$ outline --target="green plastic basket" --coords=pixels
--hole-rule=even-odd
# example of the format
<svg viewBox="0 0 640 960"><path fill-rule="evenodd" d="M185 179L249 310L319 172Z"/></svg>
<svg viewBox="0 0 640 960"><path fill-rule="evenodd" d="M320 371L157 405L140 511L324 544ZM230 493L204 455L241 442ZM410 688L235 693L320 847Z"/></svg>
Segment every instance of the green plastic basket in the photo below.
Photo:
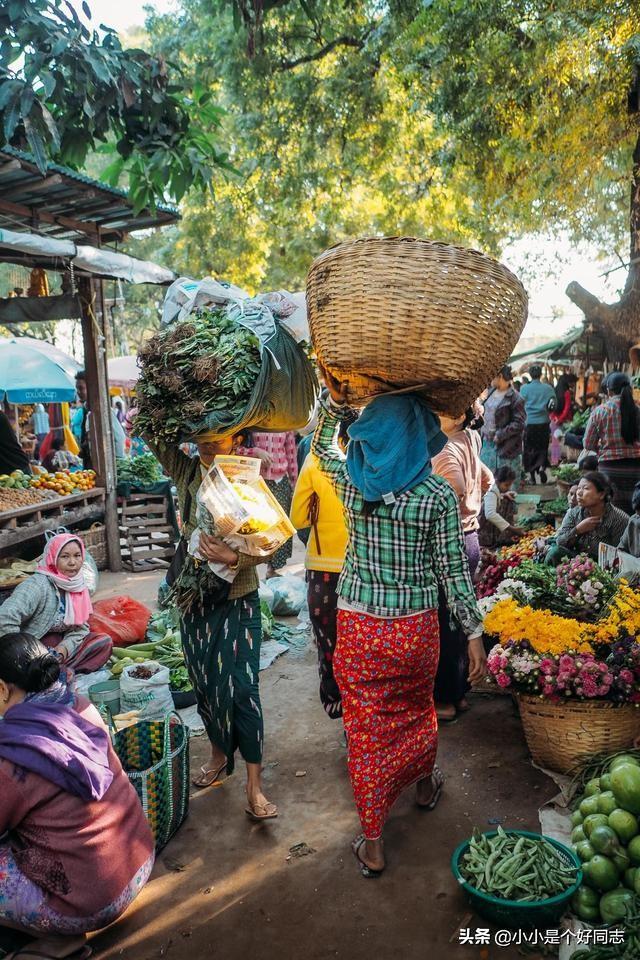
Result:
<svg viewBox="0 0 640 960"><path fill-rule="evenodd" d="M582 883L583 877L580 860L574 852L566 846L552 838L527 831L515 830L506 830L506 834L533 839L545 839L556 848L567 865L575 866L578 870L575 883L563 893L541 901L524 902L497 898L478 890L465 880L461 874L459 866L470 845L468 840L459 845L453 853L451 863L453 874L463 890L470 904L479 915L488 921L502 928L514 929L540 927L552 927L557 923L568 907L570 901ZM498 831L491 831L483 834L489 838L494 837Z"/></svg>

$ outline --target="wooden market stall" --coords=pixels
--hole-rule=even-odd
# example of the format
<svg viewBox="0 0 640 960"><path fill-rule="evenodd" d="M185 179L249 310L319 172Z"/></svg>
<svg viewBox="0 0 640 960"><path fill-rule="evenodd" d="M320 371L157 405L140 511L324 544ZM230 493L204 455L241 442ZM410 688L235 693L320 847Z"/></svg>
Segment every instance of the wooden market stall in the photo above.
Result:
<svg viewBox="0 0 640 960"><path fill-rule="evenodd" d="M14 554L18 545L42 536L46 531L104 517L108 565L113 570L121 569L115 462L107 368L108 346L113 342L105 301L103 280L116 278L136 282L167 284L174 280L173 272L119 253L112 248L134 231L159 227L179 220L176 208L160 204L154 211L135 212L125 193L55 163L42 175L29 155L5 146L0 151L0 261L30 269L55 270L63 275L62 291L56 295L0 297L0 324L30 323L62 319L79 320L81 324L87 381L93 468L97 473L95 489L0 513L0 558ZM34 383L33 402L47 402Z"/></svg>

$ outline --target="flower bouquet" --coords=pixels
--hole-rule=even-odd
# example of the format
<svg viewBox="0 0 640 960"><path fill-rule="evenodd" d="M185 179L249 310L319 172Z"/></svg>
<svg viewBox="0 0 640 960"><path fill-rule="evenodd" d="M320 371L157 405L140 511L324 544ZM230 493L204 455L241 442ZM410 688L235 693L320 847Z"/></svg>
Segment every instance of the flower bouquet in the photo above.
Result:
<svg viewBox="0 0 640 960"><path fill-rule="evenodd" d="M497 552L483 551L481 571L476 582L476 594L478 598L492 596L504 578L510 575L510 572L521 564L523 560L532 558L537 555L540 545L540 541L553 533L553 528L548 525L531 530L528 534L515 544L501 548Z"/></svg>
<svg viewBox="0 0 640 960"><path fill-rule="evenodd" d="M614 581L610 574L579 556L556 571L527 562L514 569L495 594L480 601L486 612L483 629L497 641L488 655L488 672L497 685L516 694L527 744L534 760L540 765L566 774L584 757L628 748L640 732L640 642L640 594L623 580ZM552 603L554 610L542 605Z"/></svg>
<svg viewBox="0 0 640 960"><path fill-rule="evenodd" d="M484 598L481 603L485 615L484 630L497 641L488 657L488 670L499 686L558 700L567 697L582 699L601 698L635 703L640 701L640 644L636 641L640 630L640 593L598 566L586 556L577 556L554 570L527 561L513 571L513 576L503 582L493 596Z"/></svg>

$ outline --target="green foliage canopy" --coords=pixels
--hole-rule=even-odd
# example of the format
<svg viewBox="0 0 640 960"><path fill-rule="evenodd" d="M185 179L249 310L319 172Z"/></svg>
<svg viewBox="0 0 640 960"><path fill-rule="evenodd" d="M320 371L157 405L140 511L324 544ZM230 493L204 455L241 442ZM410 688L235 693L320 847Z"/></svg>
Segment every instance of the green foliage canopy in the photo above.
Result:
<svg viewBox="0 0 640 960"><path fill-rule="evenodd" d="M0 129L5 142L31 151L43 172L49 158L79 169L84 165L88 153L100 146L114 154L113 161L102 177L114 184L126 172L132 201L139 210L161 199L181 199L189 187L208 188L215 167L228 167L226 155L216 146L222 111L212 103L210 92L185 84L180 72L164 59L137 49L123 49L115 31L101 24L99 30L88 30L71 4L60 0L8 0L0 5ZM89 6L83 1L84 16L90 17Z"/></svg>

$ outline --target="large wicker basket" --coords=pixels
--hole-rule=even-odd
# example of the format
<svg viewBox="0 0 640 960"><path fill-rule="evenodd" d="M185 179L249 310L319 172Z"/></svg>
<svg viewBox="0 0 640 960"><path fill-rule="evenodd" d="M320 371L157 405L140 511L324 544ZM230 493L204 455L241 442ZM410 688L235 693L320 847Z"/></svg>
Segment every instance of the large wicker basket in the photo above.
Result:
<svg viewBox="0 0 640 960"><path fill-rule="evenodd" d="M479 252L443 243L409 238L366 238L339 244L322 253L312 264L307 280L307 302L310 332L318 358L346 386L350 401L357 404L389 390L419 389L435 411L458 417L485 388L511 354L527 318L527 294L517 277L501 264Z"/></svg>
<svg viewBox="0 0 640 960"><path fill-rule="evenodd" d="M94 524L89 530L74 532L74 536L76 536L83 541L85 548L91 555L96 564L98 570L103 570L107 569L108 563L108 553L106 535L106 527L101 524Z"/></svg>
<svg viewBox="0 0 640 960"><path fill-rule="evenodd" d="M519 694L517 698L526 741L533 760L542 767L561 773L567 773L585 758L594 754L613 752L630 747L640 732L640 708L629 704L615 704L609 701L594 700L590 701L568 700L559 704L534 696Z"/></svg>

